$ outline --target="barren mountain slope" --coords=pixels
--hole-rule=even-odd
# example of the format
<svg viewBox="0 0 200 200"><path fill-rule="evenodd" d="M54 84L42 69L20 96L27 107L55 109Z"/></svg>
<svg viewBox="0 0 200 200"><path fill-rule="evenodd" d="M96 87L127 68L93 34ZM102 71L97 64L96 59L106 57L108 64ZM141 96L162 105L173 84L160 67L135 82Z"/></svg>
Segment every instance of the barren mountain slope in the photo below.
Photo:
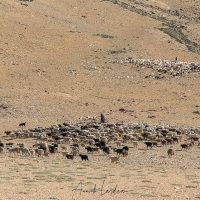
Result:
<svg viewBox="0 0 200 200"><path fill-rule="evenodd" d="M80 152L89 155L89 161L82 161L78 154L72 161L65 158L61 152L65 150L71 152L71 145L79 138L74 139L64 147L59 144L58 152L52 153L47 157L31 157L29 153L33 151L33 144L43 141L55 142L54 137L46 138L45 133L49 128L43 130L44 135L39 136L19 133L19 137L13 138L12 130L28 129L38 127L48 127L65 122L72 122L69 130L73 132L79 130L74 124L80 119L93 119L84 116L99 116L103 112L107 120L114 123L121 121L150 123L158 136L168 124L197 131L196 126L200 127L200 25L200 4L199 0L184 1L180 0L32 0L0 0L0 161L1 165L0 182L0 199L31 200L46 199L81 199L86 200L95 199L113 200L152 199L156 200L167 199L174 199L179 200L200 198L199 187L200 180L199 173L200 166L198 142L193 146L180 144L191 142L191 138L183 134L180 143L154 146L148 149L143 141L134 142L124 141L124 135L120 134L119 140L124 142L119 146L112 140L105 145L120 148L125 145L129 147L128 156L119 156L119 163L112 163L109 157L102 152L88 153L85 148L85 143L80 145ZM20 142L30 149L26 155L1 146L13 145L16 148ZM170 159L167 155L168 148L173 148L175 154ZM112 124L100 125L107 132ZM21 122L26 122L26 127L18 127ZM83 183L83 191L75 190ZM112 151L110 155L117 156L116 152ZM125 125L124 132L128 131ZM93 132L93 126L89 131ZM195 126L193 130L189 128ZM24 150L28 148L19 148Z"/></svg>
<svg viewBox="0 0 200 200"><path fill-rule="evenodd" d="M200 62L199 47L199 26L198 9L194 14L193 9L198 8L198 1L187 2L183 5L178 1L102 1L98 0L76 1L66 1L62 0L50 1L39 0L30 1L1 0L0 5L0 23L1 27L0 34L0 69L1 73L0 86L0 131L17 128L19 122L26 121L29 127L48 125L54 123L77 119L82 116L89 115L99 115L100 112L104 112L110 121L120 120L135 121L141 121L155 123L175 123L199 125L200 115L192 112L198 111L200 106L199 73L188 74L178 78L166 77L160 80L144 78L153 72L149 69L140 68L130 64L119 64L114 61L129 57L151 59L163 59L174 60L176 56L180 61ZM175 32L181 38L175 38L171 25L176 26ZM120 107L132 112L119 112Z"/></svg>

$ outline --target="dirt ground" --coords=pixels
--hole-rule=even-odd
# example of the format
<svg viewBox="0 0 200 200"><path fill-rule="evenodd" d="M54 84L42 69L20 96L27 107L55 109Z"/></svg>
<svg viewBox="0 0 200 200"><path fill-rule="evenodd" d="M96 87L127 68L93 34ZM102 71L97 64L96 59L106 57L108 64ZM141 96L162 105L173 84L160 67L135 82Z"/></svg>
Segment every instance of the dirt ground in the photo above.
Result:
<svg viewBox="0 0 200 200"><path fill-rule="evenodd" d="M166 75L163 79L144 78L155 71L128 63L122 64L115 61L128 58L165 60L173 60L200 63L200 35L199 16L200 6L198 0L183 3L179 0L141 1L130 1L70 0L66 1L62 0L51 1L37 0L30 1L22 0L1 0L0 5L0 127L1 138L5 142L4 131L19 129L19 123L26 122L28 128L45 127L64 122L74 122L85 116L99 116L102 111L110 122L141 122L153 124L169 124L181 126L200 127L200 72L195 72L174 78ZM90 162L83 162L78 158L71 162L58 155L42 159L10 155L6 153L0 155L1 162L0 183L0 199L4 200L11 199L91 199L191 199L200 198L199 188L200 184L199 172L200 162L198 145L187 151L180 151L180 145L175 145L176 152L174 157L170 159L166 156L167 147L161 147L146 151L142 143L138 149L132 148L129 157L121 159L119 164L112 164L104 155L91 155ZM97 192L80 192L79 188L81 184L85 190L100 188ZM118 192L112 190L117 186ZM122 107L127 112L121 112Z"/></svg>
<svg viewBox="0 0 200 200"><path fill-rule="evenodd" d="M35 158L24 156L19 156L7 153L1 154L1 172L0 176L1 180L1 199L79 199L92 199L96 198L101 199L187 199L196 199L200 198L199 188L200 180L199 174L200 164L199 154L200 148L195 145L192 149L186 151L181 149L179 144L173 146L175 154L172 158L168 158L167 153L167 149L172 146L159 147L147 150L145 145L141 142L138 148L133 148L132 144L127 144L130 148L128 157L121 157L119 163L110 163L109 158L102 153L89 154L89 161L83 161L77 156L73 161L63 158L62 154L58 153L45 158ZM31 140L27 139L25 144L30 144ZM82 147L80 152L87 152Z"/></svg>

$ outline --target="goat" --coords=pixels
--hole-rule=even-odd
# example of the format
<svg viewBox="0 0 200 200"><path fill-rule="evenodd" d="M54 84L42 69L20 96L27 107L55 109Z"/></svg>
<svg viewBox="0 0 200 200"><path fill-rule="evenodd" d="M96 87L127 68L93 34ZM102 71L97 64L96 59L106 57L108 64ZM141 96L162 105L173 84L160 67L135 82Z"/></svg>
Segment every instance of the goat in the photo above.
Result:
<svg viewBox="0 0 200 200"><path fill-rule="evenodd" d="M117 149L113 148L113 151L117 153L117 155L118 155L122 154L123 156L123 152L126 151L126 150L122 148L123 149Z"/></svg>
<svg viewBox="0 0 200 200"><path fill-rule="evenodd" d="M35 150L38 156L39 157L43 157L44 156L44 152L46 152L42 149L37 149Z"/></svg>
<svg viewBox="0 0 200 200"><path fill-rule="evenodd" d="M10 143L6 143L6 146L11 146L11 147L15 144L12 142L8 142Z"/></svg>
<svg viewBox="0 0 200 200"><path fill-rule="evenodd" d="M119 157L115 156L111 156L109 157L111 161L111 163L115 163L119 162Z"/></svg>
<svg viewBox="0 0 200 200"><path fill-rule="evenodd" d="M180 145L182 149L189 149L189 145L187 144L182 144Z"/></svg>
<svg viewBox="0 0 200 200"><path fill-rule="evenodd" d="M59 146L64 150L67 150L67 146L63 144Z"/></svg>
<svg viewBox="0 0 200 200"><path fill-rule="evenodd" d="M157 142L156 142L152 142L153 146L156 146L157 148L158 144Z"/></svg>
<svg viewBox="0 0 200 200"><path fill-rule="evenodd" d="M192 140L189 144L190 147L194 146L195 144L194 140L193 142Z"/></svg>
<svg viewBox="0 0 200 200"><path fill-rule="evenodd" d="M5 131L4 133L8 136L13 132L11 131Z"/></svg>
<svg viewBox="0 0 200 200"><path fill-rule="evenodd" d="M84 148L87 150L87 153L92 152L93 152L92 147L89 146L87 147Z"/></svg>
<svg viewBox="0 0 200 200"><path fill-rule="evenodd" d="M122 153L123 157L128 156L128 151L126 150L125 149Z"/></svg>
<svg viewBox="0 0 200 200"><path fill-rule="evenodd" d="M100 143L101 142L107 143L108 141L109 140L105 137L101 137L100 139Z"/></svg>
<svg viewBox="0 0 200 200"><path fill-rule="evenodd" d="M30 152L30 156L35 157L35 150L34 149L30 149L29 152Z"/></svg>
<svg viewBox="0 0 200 200"><path fill-rule="evenodd" d="M146 145L148 149L149 147L152 148L153 147L153 143L151 142L144 142Z"/></svg>
<svg viewBox="0 0 200 200"><path fill-rule="evenodd" d="M24 123L20 123L19 126L21 127L25 126L24 127L26 126L26 122L22 122Z"/></svg>
<svg viewBox="0 0 200 200"><path fill-rule="evenodd" d="M67 157L65 156L69 154L69 152L65 151L64 151L62 153L63 157Z"/></svg>
<svg viewBox="0 0 200 200"><path fill-rule="evenodd" d="M191 137L191 141L198 142L199 141L199 137Z"/></svg>
<svg viewBox="0 0 200 200"><path fill-rule="evenodd" d="M89 160L87 155L80 154L78 155L82 158L80 159L87 161L85 160Z"/></svg>
<svg viewBox="0 0 200 200"><path fill-rule="evenodd" d="M68 143L69 144L72 140L72 138L70 137L65 137L63 141L64 143Z"/></svg>
<svg viewBox="0 0 200 200"><path fill-rule="evenodd" d="M79 149L77 148L75 149L73 148L71 153L75 156L79 154Z"/></svg>
<svg viewBox="0 0 200 200"><path fill-rule="evenodd" d="M1 141L0 143L0 147L4 147L4 145Z"/></svg>
<svg viewBox="0 0 200 200"><path fill-rule="evenodd" d="M0 147L0 153L3 153L4 152L4 148L2 147Z"/></svg>
<svg viewBox="0 0 200 200"><path fill-rule="evenodd" d="M71 147L79 147L79 145L77 144L72 144Z"/></svg>
<svg viewBox="0 0 200 200"><path fill-rule="evenodd" d="M104 149L102 148L106 147L106 143L102 141L101 141L99 142L98 142L94 144L95 146L101 148L99 149Z"/></svg>
<svg viewBox="0 0 200 200"><path fill-rule="evenodd" d="M103 147L102 149L104 154L110 154L110 148L108 147Z"/></svg>
<svg viewBox="0 0 200 200"><path fill-rule="evenodd" d="M49 151L44 151L44 155L45 157L49 157Z"/></svg>
<svg viewBox="0 0 200 200"><path fill-rule="evenodd" d="M88 147L85 148L89 154L90 151L91 153L95 151L98 152L99 148L97 146L96 148L88 146Z"/></svg>
<svg viewBox="0 0 200 200"><path fill-rule="evenodd" d="M88 139L88 141L87 141L89 145L94 145L95 143L96 142L92 139Z"/></svg>
<svg viewBox="0 0 200 200"><path fill-rule="evenodd" d="M129 151L129 147L127 146L123 146L125 147L121 148L127 151Z"/></svg>
<svg viewBox="0 0 200 200"><path fill-rule="evenodd" d="M85 147L86 145L84 143L80 143L80 145L81 147Z"/></svg>
<svg viewBox="0 0 200 200"><path fill-rule="evenodd" d="M138 142L134 142L132 143L134 148L136 147L137 148L138 146Z"/></svg>
<svg viewBox="0 0 200 200"><path fill-rule="evenodd" d="M169 138L166 138L167 144L173 144L173 140Z"/></svg>
<svg viewBox="0 0 200 200"><path fill-rule="evenodd" d="M92 147L92 151L95 152L99 152L99 148L97 147Z"/></svg>
<svg viewBox="0 0 200 200"><path fill-rule="evenodd" d="M161 140L161 143L163 146L167 144L167 141L165 140Z"/></svg>
<svg viewBox="0 0 200 200"><path fill-rule="evenodd" d="M58 149L58 145L57 144L53 144L48 146L50 154L51 153L56 153Z"/></svg>
<svg viewBox="0 0 200 200"><path fill-rule="evenodd" d="M115 143L117 146L118 147L122 145L122 141L115 141Z"/></svg>
<svg viewBox="0 0 200 200"><path fill-rule="evenodd" d="M21 148L25 148L25 144L23 143L17 143L17 147L18 146Z"/></svg>
<svg viewBox="0 0 200 200"><path fill-rule="evenodd" d="M179 143L179 138L175 137L172 138L174 144L175 142L178 143Z"/></svg>
<svg viewBox="0 0 200 200"><path fill-rule="evenodd" d="M174 154L174 153L173 149L168 149L167 153L169 157L169 158L173 156Z"/></svg>
<svg viewBox="0 0 200 200"><path fill-rule="evenodd" d="M24 147L22 147L22 155L29 156L30 156L30 152L28 148Z"/></svg>
<svg viewBox="0 0 200 200"><path fill-rule="evenodd" d="M13 147L15 148L10 148L9 151L15 153L13 154L18 154L16 155L21 154L21 148L19 147Z"/></svg>

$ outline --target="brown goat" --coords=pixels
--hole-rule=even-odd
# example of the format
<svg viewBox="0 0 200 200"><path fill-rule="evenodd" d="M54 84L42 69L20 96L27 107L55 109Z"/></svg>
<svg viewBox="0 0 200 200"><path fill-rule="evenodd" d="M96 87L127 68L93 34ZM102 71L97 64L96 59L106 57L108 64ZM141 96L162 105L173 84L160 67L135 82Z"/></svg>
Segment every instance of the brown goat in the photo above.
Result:
<svg viewBox="0 0 200 200"><path fill-rule="evenodd" d="M168 149L167 153L170 159L174 154L174 150L172 149Z"/></svg>
<svg viewBox="0 0 200 200"><path fill-rule="evenodd" d="M19 126L21 127L25 126L24 127L26 126L26 122L22 122L24 123L20 123Z"/></svg>

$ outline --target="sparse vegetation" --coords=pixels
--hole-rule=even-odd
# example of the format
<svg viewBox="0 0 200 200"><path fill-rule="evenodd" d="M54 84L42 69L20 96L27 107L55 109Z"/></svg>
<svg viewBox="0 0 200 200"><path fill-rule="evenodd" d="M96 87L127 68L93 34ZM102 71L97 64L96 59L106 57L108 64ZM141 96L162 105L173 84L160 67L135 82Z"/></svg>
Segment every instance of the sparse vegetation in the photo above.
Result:
<svg viewBox="0 0 200 200"><path fill-rule="evenodd" d="M94 36L97 36L103 38L108 38L113 39L115 37L113 36L112 36L104 34L94 34Z"/></svg>
<svg viewBox="0 0 200 200"><path fill-rule="evenodd" d="M159 29L164 32L173 38L177 41L182 44L185 44L190 51L200 54L200 45L196 43L189 40L187 36L183 34L184 33L180 30L181 29L176 27L175 23L171 23L169 22L166 24L163 25L168 27L162 28Z"/></svg>
<svg viewBox="0 0 200 200"><path fill-rule="evenodd" d="M19 200L26 199L30 200L45 199L63 200L67 199L76 200L146 199L200 199L199 189L200 179L199 173L200 165L199 121L200 119L198 102L200 102L199 87L200 60L199 9L199 0L187 1L182 4L181 0L139 0L90 0L84 1L42 0L1 0L0 5L1 10L0 53L0 161L1 166L0 177L0 200ZM171 147L176 155L169 158L167 152ZM78 155L84 155L89 157L82 160ZM190 137L194 132L199 137ZM182 150L183 145L188 148Z"/></svg>
<svg viewBox="0 0 200 200"><path fill-rule="evenodd" d="M107 53L111 54L119 54L126 53L128 52L124 49L119 49L121 50L112 50Z"/></svg>
<svg viewBox="0 0 200 200"><path fill-rule="evenodd" d="M133 1L132 0L130 4L119 0L105 0L103 1L108 1L118 5L123 8L139 14L143 16L147 16L154 19L161 21L166 27L162 28L159 29L164 32L174 39L178 42L185 45L190 51L200 54L200 44L194 42L188 39L188 37L182 32L180 26L181 28L180 22L177 22L166 17L161 16L160 13L155 12L157 11L152 12L148 11L150 12L145 11L144 7L148 6L149 5L142 4L142 7L141 5L140 9L132 5L136 2ZM163 11L163 9L156 8L156 10L158 9L163 12L165 13L167 11ZM174 13L167 12L169 16L170 15L174 15ZM152 9L153 7L151 6L150 8ZM138 4L137 1L136 4Z"/></svg>

